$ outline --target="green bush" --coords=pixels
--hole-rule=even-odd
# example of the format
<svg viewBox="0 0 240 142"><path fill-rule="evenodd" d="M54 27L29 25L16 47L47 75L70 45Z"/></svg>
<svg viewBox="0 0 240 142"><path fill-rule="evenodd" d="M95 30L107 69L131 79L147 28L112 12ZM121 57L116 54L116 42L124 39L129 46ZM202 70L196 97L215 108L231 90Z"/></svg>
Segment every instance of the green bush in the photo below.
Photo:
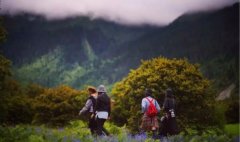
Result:
<svg viewBox="0 0 240 142"><path fill-rule="evenodd" d="M7 81L8 79L11 75L11 71L10 69L11 65L11 61L7 59L3 56L0 53L0 95L1 93L0 98L0 123L4 123L2 122L6 121L7 109L7 100L6 102L8 95L7 97L8 91L6 88L8 86ZM0 27L0 33L3 32L1 31L2 27ZM0 35L0 41L2 40Z"/></svg>
<svg viewBox="0 0 240 142"><path fill-rule="evenodd" d="M67 86L62 85L55 88L51 88L47 89L41 94L34 99L34 103L33 105L35 110L33 123L36 124L44 124L52 126L63 126L67 124L68 122L77 118L80 107L84 105L85 101L88 96L86 91L81 91L75 90Z"/></svg>
<svg viewBox="0 0 240 142"><path fill-rule="evenodd" d="M0 102L0 108L4 108L6 109L0 112L2 113L1 120L3 121L0 121L1 123L13 125L21 123L31 123L32 121L34 111L32 105L32 101L24 92L24 90L18 82L9 78L5 81L4 94L0 94L6 96L2 96L2 98Z"/></svg>
<svg viewBox="0 0 240 142"><path fill-rule="evenodd" d="M226 133L232 136L238 136L239 135L239 131L240 125L239 123L237 124L229 124L225 125L225 128L224 129Z"/></svg>
<svg viewBox="0 0 240 142"><path fill-rule="evenodd" d="M240 103L239 97L239 93L237 89L237 92L233 93L235 94L232 93L230 98L226 100L225 101L225 102L227 106L227 108L225 112L225 115L227 123L239 123L239 101ZM235 88L234 90L236 90Z"/></svg>
<svg viewBox="0 0 240 142"><path fill-rule="evenodd" d="M132 131L137 131L139 126L138 122L141 118L141 101L144 96L144 91L147 87L153 90L153 95L159 102L162 105L165 94L164 93L167 88L172 88L176 99L177 107L176 106L177 121L179 122L180 128L184 129L188 127L196 128L199 130L203 130L207 127L212 126L216 126L217 124L216 118L214 116L214 93L211 89L210 85L210 81L203 76L199 69L198 65L189 63L186 59L170 59L159 57L161 58L155 58L151 60L143 61L141 65L137 69L133 70L121 81L117 83L113 88L112 92L113 96L116 101L113 110L112 117L114 121L118 124L122 125L126 123Z"/></svg>

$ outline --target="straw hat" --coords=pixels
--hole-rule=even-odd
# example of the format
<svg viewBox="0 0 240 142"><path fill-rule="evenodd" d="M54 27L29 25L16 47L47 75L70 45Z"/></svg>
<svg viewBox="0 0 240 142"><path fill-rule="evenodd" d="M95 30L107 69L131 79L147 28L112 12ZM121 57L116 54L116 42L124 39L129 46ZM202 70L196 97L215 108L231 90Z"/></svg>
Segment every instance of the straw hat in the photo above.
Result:
<svg viewBox="0 0 240 142"><path fill-rule="evenodd" d="M95 87L91 86L88 86L87 89L89 92L93 92L93 93L97 92Z"/></svg>

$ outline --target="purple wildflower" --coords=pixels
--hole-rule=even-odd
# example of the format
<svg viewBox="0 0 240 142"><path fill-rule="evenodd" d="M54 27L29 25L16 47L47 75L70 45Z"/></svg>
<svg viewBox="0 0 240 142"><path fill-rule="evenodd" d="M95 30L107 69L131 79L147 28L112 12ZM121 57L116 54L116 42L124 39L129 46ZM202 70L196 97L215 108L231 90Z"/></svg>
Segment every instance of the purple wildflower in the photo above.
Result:
<svg viewBox="0 0 240 142"><path fill-rule="evenodd" d="M36 133L41 133L41 131L42 131L40 127L36 127L38 128L35 128Z"/></svg>
<svg viewBox="0 0 240 142"><path fill-rule="evenodd" d="M145 133L143 133L135 135L135 140L139 141L143 141L146 140L147 136Z"/></svg>
<svg viewBox="0 0 240 142"><path fill-rule="evenodd" d="M64 128L58 128L59 133L60 132L64 131Z"/></svg>

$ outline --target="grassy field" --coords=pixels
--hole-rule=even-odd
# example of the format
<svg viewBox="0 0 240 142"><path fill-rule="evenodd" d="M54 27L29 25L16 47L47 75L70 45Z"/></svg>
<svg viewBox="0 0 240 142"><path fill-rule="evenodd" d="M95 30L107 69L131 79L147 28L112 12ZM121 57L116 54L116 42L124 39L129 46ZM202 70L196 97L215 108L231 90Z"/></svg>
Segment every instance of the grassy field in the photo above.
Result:
<svg viewBox="0 0 240 142"><path fill-rule="evenodd" d="M224 129L226 133L232 136L239 136L240 134L239 133L240 123L236 124L229 124L225 125L225 128Z"/></svg>

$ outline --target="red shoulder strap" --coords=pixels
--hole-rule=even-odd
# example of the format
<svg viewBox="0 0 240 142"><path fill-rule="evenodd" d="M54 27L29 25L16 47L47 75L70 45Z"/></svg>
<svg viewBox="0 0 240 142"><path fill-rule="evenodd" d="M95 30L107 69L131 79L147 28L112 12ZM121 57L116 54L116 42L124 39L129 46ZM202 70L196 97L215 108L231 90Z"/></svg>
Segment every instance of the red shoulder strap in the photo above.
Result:
<svg viewBox="0 0 240 142"><path fill-rule="evenodd" d="M150 101L148 97L145 98L151 103L153 102L153 99Z"/></svg>

